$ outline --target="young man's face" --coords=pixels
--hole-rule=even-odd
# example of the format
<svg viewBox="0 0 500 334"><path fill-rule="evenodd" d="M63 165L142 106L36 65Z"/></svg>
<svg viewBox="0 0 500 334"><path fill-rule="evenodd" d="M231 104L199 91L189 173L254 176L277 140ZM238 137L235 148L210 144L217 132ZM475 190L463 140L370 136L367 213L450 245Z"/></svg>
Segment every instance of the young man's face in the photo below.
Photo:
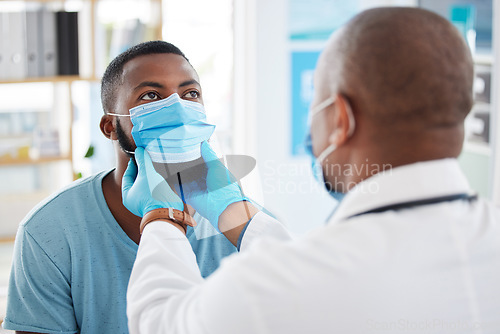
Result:
<svg viewBox="0 0 500 334"><path fill-rule="evenodd" d="M184 57L174 54L152 54L138 57L127 62L124 67L122 77L122 83L117 89L115 113L127 115L130 109L142 104L164 99L175 93L177 93L181 98L203 104L201 89L197 73ZM116 117L116 129L119 143L122 148L127 151L133 152L136 147L131 134L132 128L132 124L130 118L126 117Z"/></svg>

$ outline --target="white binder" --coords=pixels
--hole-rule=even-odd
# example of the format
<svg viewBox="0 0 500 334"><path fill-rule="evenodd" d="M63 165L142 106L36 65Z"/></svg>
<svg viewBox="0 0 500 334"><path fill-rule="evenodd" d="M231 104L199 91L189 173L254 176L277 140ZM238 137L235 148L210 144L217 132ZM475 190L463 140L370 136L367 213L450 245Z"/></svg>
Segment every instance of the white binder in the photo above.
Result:
<svg viewBox="0 0 500 334"><path fill-rule="evenodd" d="M21 12L12 12L3 17L8 21L8 33L3 35L9 38L3 41L9 46L8 51L8 57L6 73L8 79L22 79L26 77L27 70L26 61L25 28L25 14Z"/></svg>
<svg viewBox="0 0 500 334"><path fill-rule="evenodd" d="M56 76L58 72L57 63L57 54L56 13L43 8L38 14L42 17L39 19L40 27L40 42L39 44L40 48L39 52L42 56L41 63L41 68L40 75L45 77Z"/></svg>
<svg viewBox="0 0 500 334"><path fill-rule="evenodd" d="M40 49L39 42L40 44L39 27L39 23L38 21L41 16L38 11L27 11L26 14L26 49L27 77L36 77L40 76L41 58L39 53Z"/></svg>
<svg viewBox="0 0 500 334"><path fill-rule="evenodd" d="M0 11L0 80L2 80L6 79L6 67L8 55L7 54L7 44L5 44L4 27L5 23L4 21L4 17L7 13L1 13Z"/></svg>

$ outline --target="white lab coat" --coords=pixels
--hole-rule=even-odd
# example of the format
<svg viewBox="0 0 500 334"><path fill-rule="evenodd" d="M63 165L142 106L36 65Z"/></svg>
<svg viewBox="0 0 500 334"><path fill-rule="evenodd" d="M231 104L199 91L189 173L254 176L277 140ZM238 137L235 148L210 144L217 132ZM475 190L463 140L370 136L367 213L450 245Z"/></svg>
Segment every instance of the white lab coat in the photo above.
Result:
<svg viewBox="0 0 500 334"><path fill-rule="evenodd" d="M472 192L455 159L446 159L403 166L365 180L347 195L328 224L297 240L291 240L278 222L262 213L254 217L242 240L242 252L226 258L218 270L205 280L201 278L190 244L179 230L165 222L152 222L144 231L129 285L127 314L131 333L249 334L264 333L342 333L500 333L500 211L482 200L458 200L352 217L354 215L391 204L455 194ZM263 238L254 242L261 234L278 235L280 241Z"/></svg>

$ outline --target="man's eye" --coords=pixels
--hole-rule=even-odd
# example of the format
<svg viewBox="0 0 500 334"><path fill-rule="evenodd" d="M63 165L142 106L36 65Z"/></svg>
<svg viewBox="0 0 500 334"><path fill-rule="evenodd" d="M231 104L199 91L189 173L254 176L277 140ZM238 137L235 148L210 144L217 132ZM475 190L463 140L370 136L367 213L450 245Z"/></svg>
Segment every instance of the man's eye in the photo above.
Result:
<svg viewBox="0 0 500 334"><path fill-rule="evenodd" d="M184 94L183 98L190 99L198 99L200 97L200 93L198 91L192 90L194 91L190 91L185 94Z"/></svg>
<svg viewBox="0 0 500 334"><path fill-rule="evenodd" d="M145 94L144 94L141 99L144 100L158 100L159 98L158 94L153 92L149 92Z"/></svg>

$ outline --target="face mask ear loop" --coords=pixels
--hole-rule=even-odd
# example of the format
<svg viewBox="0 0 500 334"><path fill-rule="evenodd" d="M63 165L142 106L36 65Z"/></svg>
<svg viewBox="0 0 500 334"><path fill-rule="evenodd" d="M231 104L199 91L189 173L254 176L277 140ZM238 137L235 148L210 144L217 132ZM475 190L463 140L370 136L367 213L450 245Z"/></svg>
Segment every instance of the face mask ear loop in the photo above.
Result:
<svg viewBox="0 0 500 334"><path fill-rule="evenodd" d="M317 159L317 163L321 166L323 162L327 157L329 155L338 148L336 144L332 144L324 150L318 157Z"/></svg>
<svg viewBox="0 0 500 334"><path fill-rule="evenodd" d="M347 134L348 138L352 136L354 132L355 128L355 121L353 113L350 104L346 101L347 115L348 115L349 123L349 127L348 132ZM332 144L324 150L317 158L317 164L322 167L323 162L328 156L329 155L336 150L338 146L336 144ZM325 104L327 105L322 107L324 108L330 104L326 104L326 100L325 102L321 104L321 105ZM332 100L335 101L335 99Z"/></svg>
<svg viewBox="0 0 500 334"><path fill-rule="evenodd" d="M337 98L333 96L325 100L316 106L312 109L311 109L309 113L308 124L311 124L311 122L314 116L327 107L334 103L336 99Z"/></svg>
<svg viewBox="0 0 500 334"><path fill-rule="evenodd" d="M126 150L122 147L120 145L121 150L125 152L126 153L130 154L135 155L135 152L133 152Z"/></svg>
<svg viewBox="0 0 500 334"><path fill-rule="evenodd" d="M131 117L131 115L125 115L113 113L107 113L106 115L116 116L123 117Z"/></svg>
<svg viewBox="0 0 500 334"><path fill-rule="evenodd" d="M123 117L129 117L132 115L126 115L111 113L107 113L106 115L116 116ZM135 156L135 152L128 151L122 148L121 148L123 151L129 154L134 154Z"/></svg>

